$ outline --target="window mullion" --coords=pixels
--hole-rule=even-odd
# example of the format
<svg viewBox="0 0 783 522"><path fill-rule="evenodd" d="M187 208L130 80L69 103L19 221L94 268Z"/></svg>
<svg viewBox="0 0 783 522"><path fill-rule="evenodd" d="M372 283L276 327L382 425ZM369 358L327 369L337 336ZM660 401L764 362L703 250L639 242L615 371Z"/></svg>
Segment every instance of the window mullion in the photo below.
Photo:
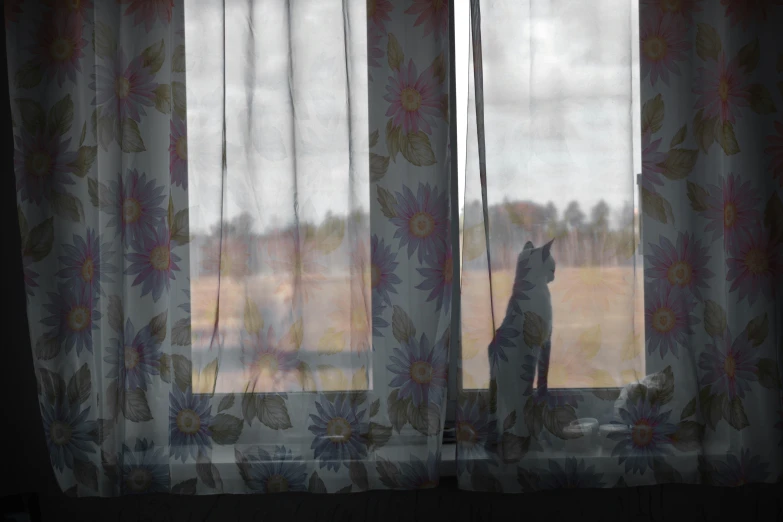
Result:
<svg viewBox="0 0 783 522"><path fill-rule="evenodd" d="M461 280L461 271L459 249L459 217L460 213L459 204L458 160L459 156L457 134L456 66L456 36L454 0L449 0L450 29L449 34L449 119L450 175L449 174L451 220L450 235L452 250L452 292L450 349L448 391L448 404L446 422L453 424L456 399L459 386L458 364L457 363L461 348L461 296L460 292Z"/></svg>

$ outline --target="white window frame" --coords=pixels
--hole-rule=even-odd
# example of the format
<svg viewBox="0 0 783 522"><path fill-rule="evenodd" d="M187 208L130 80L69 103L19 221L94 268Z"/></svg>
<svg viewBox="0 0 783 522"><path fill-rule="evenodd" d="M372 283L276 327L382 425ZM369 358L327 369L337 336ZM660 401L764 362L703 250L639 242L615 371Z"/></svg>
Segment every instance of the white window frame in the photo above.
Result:
<svg viewBox="0 0 783 522"><path fill-rule="evenodd" d="M449 362L448 399L443 438L443 460L441 474L445 476L455 476L454 458L456 446L456 440L454 435L456 406L460 385L459 367L457 363L461 352L461 276L453 279L452 304L452 323L451 328L452 350ZM451 215L452 223L459 223L459 155L457 126L459 115L457 108L456 85L456 45L455 0L449 0L450 12L450 99L449 118L451 154L451 173L450 177L451 195ZM579 408L587 416L597 418L602 422L610 420L614 409L614 401L605 397L619 396L622 386L607 388L585 388L549 389L552 394L581 392L586 401ZM639 241L637 245L636 254L640 259L643 254L642 224L639 218L638 227ZM635 174L635 180L637 187L637 199L635 207L640 209L641 201L641 174ZM453 226L451 231L452 237L452 244L459 248L459 226ZM454 274L461 274L460 255L453 255ZM649 362L645 361L646 371L651 368ZM639 86L633 81L633 88L638 90ZM633 132L637 131L634 120Z"/></svg>

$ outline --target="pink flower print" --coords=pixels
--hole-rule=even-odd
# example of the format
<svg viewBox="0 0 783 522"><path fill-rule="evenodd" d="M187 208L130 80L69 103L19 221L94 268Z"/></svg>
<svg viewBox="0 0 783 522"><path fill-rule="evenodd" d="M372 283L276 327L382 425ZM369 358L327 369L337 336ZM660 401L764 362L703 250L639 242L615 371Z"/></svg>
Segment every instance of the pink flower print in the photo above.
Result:
<svg viewBox="0 0 783 522"><path fill-rule="evenodd" d="M384 23L392 20L389 14L393 9L393 7L389 0L367 0L366 7L368 22L368 26L376 28L382 33L385 34L387 30Z"/></svg>
<svg viewBox="0 0 783 522"><path fill-rule="evenodd" d="M670 14L660 14L642 17L640 37L642 64L641 74L643 79L649 75L651 83L654 87L659 77L668 86L669 72L679 76L680 70L676 62L686 60L686 51L690 50L691 45L687 39L684 19Z"/></svg>
<svg viewBox="0 0 783 522"><path fill-rule="evenodd" d="M137 25L144 23L146 32L149 34L156 19L160 19L161 23L165 26L169 24L172 18L172 11L174 4L174 0L119 0L123 4L130 4L124 13L126 16L135 15L134 24Z"/></svg>
<svg viewBox="0 0 783 522"><path fill-rule="evenodd" d="M88 20L87 15L93 11L93 2L90 0L46 0L46 4L56 12L55 16L74 16L82 20Z"/></svg>
<svg viewBox="0 0 783 522"><path fill-rule="evenodd" d="M704 385L711 384L711 392L716 395L725 394L728 400L732 401L735 397L744 398L746 391L750 391L750 383L758 380L758 359L757 350L744 331L734 339L728 327L720 337L715 338L712 343L706 345L706 350L699 355L699 367L706 372L702 380Z"/></svg>
<svg viewBox="0 0 783 522"><path fill-rule="evenodd" d="M36 45L31 49L40 61L43 69L52 77L56 77L59 86L63 85L66 77L73 82L76 82L76 73L81 71L80 59L84 56L83 50L88 44L87 40L82 38L83 18L72 15L56 18L51 18L45 23L41 25L38 31Z"/></svg>
<svg viewBox="0 0 783 522"><path fill-rule="evenodd" d="M101 209L112 216L105 226L118 228L123 242L139 239L144 235L150 233L158 223L164 221L168 211L162 205L166 197L163 186L157 186L154 178L147 179L146 173L139 174L135 169L128 172L124 178L118 177L117 181L110 181L106 198L107 203Z"/></svg>
<svg viewBox="0 0 783 522"><path fill-rule="evenodd" d="M681 17L689 27L693 22L693 13L702 11L701 4L701 0L642 0L642 5L647 6L651 9L655 9L664 14L670 13L670 14Z"/></svg>
<svg viewBox="0 0 783 522"><path fill-rule="evenodd" d="M716 64L708 63L709 67L702 67L697 69L697 76L693 93L700 95L695 105L696 109L704 109L704 119L719 115L721 123L729 122L733 124L735 120L735 114L738 108L748 106L749 104L746 80L740 68L736 57L727 63L726 53L721 53Z"/></svg>
<svg viewBox="0 0 783 522"><path fill-rule="evenodd" d="M709 208L703 215L711 222L705 227L705 233L713 231L713 241L721 237L724 237L724 247L727 252L731 252L735 247L741 232L758 225L761 218L761 213L757 208L760 202L749 181L740 184L740 177L731 173L727 178L723 179L720 187L709 185L710 192L707 201Z"/></svg>
<svg viewBox="0 0 783 522"><path fill-rule="evenodd" d="M655 192L657 186L662 186L663 182L660 176L664 169L660 164L666 161L666 153L658 151L662 138L652 141L651 133L647 132L642 136L642 186L650 191Z"/></svg>
<svg viewBox="0 0 783 522"><path fill-rule="evenodd" d="M17 187L22 202L27 201L40 205L44 199L48 199L51 191L60 189L65 185L71 185L75 183L67 174L72 171L70 165L77 160L76 152L68 150L72 138L62 140L60 135L56 134L50 135L41 131L32 136L22 127L20 135L14 137L15 144L14 157L14 167L17 183Z"/></svg>
<svg viewBox="0 0 783 522"><path fill-rule="evenodd" d="M164 289L168 292L170 288L170 281L175 279L175 272L181 270L176 263L182 259L171 251L171 242L168 229L165 224L159 223L152 232L139 238L132 242L133 252L126 255L127 259L130 263L125 273L129 275L137 275L131 286L142 285L141 292L141 298L152 292L153 301L157 302L164 293Z"/></svg>
<svg viewBox="0 0 783 522"><path fill-rule="evenodd" d="M436 310L441 310L442 306L445 306L445 310L448 314L450 308L452 295L453 261L451 249L448 246L446 249L437 251L435 255L425 260L428 264L423 268L416 269L424 279L416 288L422 290L430 292L427 298L427 303L436 299Z"/></svg>
<svg viewBox="0 0 783 522"><path fill-rule="evenodd" d="M768 8L776 5L779 6L783 5L783 1L779 0L721 0L721 4L726 6L725 16L731 20L731 25L734 26L740 23L743 29L747 29L749 22L762 22L766 20L767 16Z"/></svg>
<svg viewBox="0 0 783 522"><path fill-rule="evenodd" d="M368 67L381 67L380 59L384 56L384 52L381 46L381 41L383 34L377 29L370 27L368 30ZM368 74L370 80L372 81L373 79L372 75Z"/></svg>
<svg viewBox="0 0 783 522"><path fill-rule="evenodd" d="M384 240L373 233L371 240L371 286L373 293L388 305L391 304L389 293L397 293L395 286L403 281L393 272L399 264L396 261L397 251L392 251L391 245L386 245Z"/></svg>
<svg viewBox="0 0 783 522"><path fill-rule="evenodd" d="M662 358L670 351L677 358L679 345L685 346L689 336L694 333L691 327L701 321L690 313L693 309L694 302L690 293L682 291L679 287L674 287L658 282L646 284L644 293L645 297L645 326L647 342L647 350L650 355L658 349Z"/></svg>
<svg viewBox="0 0 783 522"><path fill-rule="evenodd" d="M413 0L413 5L404 12L407 14L418 15L413 27L424 26L424 32L423 36L427 37L430 33L434 33L437 38L444 36L448 36L449 30L449 4L448 0Z"/></svg>
<svg viewBox="0 0 783 522"><path fill-rule="evenodd" d="M676 246L665 237L661 236L659 245L650 244L651 254L644 255L650 265L645 270L645 275L669 285L690 291L696 298L701 299L701 288L710 288L705 280L714 277L714 273L707 268L708 262L711 258L707 253L707 247L702 247L700 241L695 239L693 235L679 232Z"/></svg>
<svg viewBox="0 0 783 522"><path fill-rule="evenodd" d="M99 64L95 66L96 72L93 76L94 81L89 87L96 90L95 104L101 106L102 114L109 114L121 122L126 118L130 118L138 122L146 113L144 107L154 107L155 93L158 83L154 81L154 77L144 65L144 56L138 56L128 63L123 50L119 49L114 57L107 66Z"/></svg>
<svg viewBox="0 0 783 522"><path fill-rule="evenodd" d="M446 245L448 229L448 203L445 192L440 192L437 188L431 188L429 184L419 183L417 194L413 193L409 187L403 185L403 193L396 192L397 205L395 207L396 216L389 221L397 227L394 237L400 239L399 248L402 249L406 244L409 258L417 251L419 263L445 249Z"/></svg>
<svg viewBox="0 0 783 522"><path fill-rule="evenodd" d="M385 116L393 117L393 126L402 126L404 133L416 133L421 130L428 134L432 133L431 125L435 123L433 119L441 114L440 103L440 92L431 67L426 70L419 76L415 65L411 59L407 68L401 66L395 78L389 75L387 89L388 93L384 98L390 105Z"/></svg>
<svg viewBox="0 0 783 522"><path fill-rule="evenodd" d="M731 257L726 260L728 268L726 280L732 283L729 292L738 291L738 298L740 302L747 296L749 304L753 305L760 294L769 299L773 298L774 288L781 270L781 252L780 245L772 242L767 231L757 223L754 228L745 233L741 234L737 246Z"/></svg>
<svg viewBox="0 0 783 522"><path fill-rule="evenodd" d="M178 117L174 116L170 123L170 144L169 148L170 156L170 169L171 181L173 185L182 186L186 191L188 186L187 156L188 152L186 122Z"/></svg>

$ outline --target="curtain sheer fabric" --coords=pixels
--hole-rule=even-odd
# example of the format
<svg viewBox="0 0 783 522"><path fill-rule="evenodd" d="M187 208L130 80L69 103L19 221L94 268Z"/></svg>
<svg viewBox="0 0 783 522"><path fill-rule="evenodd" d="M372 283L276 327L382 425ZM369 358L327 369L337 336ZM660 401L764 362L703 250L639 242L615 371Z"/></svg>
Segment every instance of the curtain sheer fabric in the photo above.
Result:
<svg viewBox="0 0 783 522"><path fill-rule="evenodd" d="M774 37L783 6L731 1L639 2L621 1L472 2L472 49L464 205L461 211L461 336L451 340L453 280L451 204L449 2L436 0L254 1L183 0L62 3L26 0L5 3L19 217L28 313L43 425L55 475L64 491L82 497L171 491L180 494L359 491L380 488L416 489L437 486L446 408L448 356L458 357L457 474L462 489L513 492L570 487L617 487L670 482L730 485L777 480L781 473L780 297L783 157L781 45Z"/></svg>
<svg viewBox="0 0 783 522"><path fill-rule="evenodd" d="M639 2L638 41L630 39L636 16L632 2L489 2L472 1L473 62L463 234L461 392L457 412L459 485L468 490L515 492L574 487L618 487L674 482L735 486L751 482L775 482L781 475L781 380L780 367L781 183L781 41L773 33L783 20L783 6L747 2ZM635 80L640 82L641 165L634 165L631 154ZM635 231L633 168L640 169L641 238ZM554 239L552 246L524 251L527 240L539 247ZM558 267L547 286L552 258Z"/></svg>
<svg viewBox="0 0 783 522"><path fill-rule="evenodd" d="M445 409L451 302L448 3L369 1L86 1L70 4L30 1L6 3L16 173L28 311L42 417L51 460L62 489L80 496L167 492L193 494L296 491L343 492L382 488L415 488L436 486Z"/></svg>

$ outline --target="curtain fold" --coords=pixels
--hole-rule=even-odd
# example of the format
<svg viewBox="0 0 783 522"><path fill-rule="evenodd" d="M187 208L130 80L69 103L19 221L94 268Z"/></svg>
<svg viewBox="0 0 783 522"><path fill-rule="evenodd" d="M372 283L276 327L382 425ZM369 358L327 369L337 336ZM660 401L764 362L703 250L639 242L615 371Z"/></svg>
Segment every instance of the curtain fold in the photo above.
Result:
<svg viewBox="0 0 783 522"><path fill-rule="evenodd" d="M445 413L451 300L448 3L390 0L327 2L185 0L58 3L26 0L6 9L17 184L29 314L41 410L53 466L62 489L80 496L167 492L186 494L301 491L344 492L381 488L411 489L436 486Z"/></svg>
<svg viewBox="0 0 783 522"><path fill-rule="evenodd" d="M471 0L474 80L471 84L462 255L462 386L457 413L459 485L463 489L511 492L577 487L619 487L676 482L734 486L752 482L775 482L781 475L780 275L780 116L780 43L771 35L783 19L783 8L742 2L578 2L566 0L494 3Z"/></svg>
<svg viewBox="0 0 783 522"><path fill-rule="evenodd" d="M718 4L684 6L682 13L669 13L655 5L646 5L640 27L642 85L643 187L646 284L645 305L649 353L680 374L688 375L688 392L675 390L674 406L682 406L679 434L685 425L699 428L697 441L703 448L694 480L728 486L780 480L781 472L781 401L780 284L781 280L780 185L774 177L779 148L775 148L783 97L781 78L783 45L772 33L783 21L783 7L724 1ZM672 314L678 323L671 327L660 322L665 314ZM692 334L681 326L682 322L692 323ZM726 448L721 452L705 450L712 447Z"/></svg>
<svg viewBox="0 0 783 522"><path fill-rule="evenodd" d="M14 155L30 326L44 429L53 468L63 490L80 495L107 495L172 489L169 455L170 394L180 392L169 383L191 379L182 369L190 356L171 327L182 314L188 269L188 202L185 173L169 167L180 145L170 145L170 127L184 126L184 68L177 65L176 56L183 51L182 12L163 5L157 9L140 1L71 3L17 2L6 14L9 73L15 144ZM186 443L204 435L205 426L171 445L174 454L187 454ZM192 396L177 399L200 411Z"/></svg>

